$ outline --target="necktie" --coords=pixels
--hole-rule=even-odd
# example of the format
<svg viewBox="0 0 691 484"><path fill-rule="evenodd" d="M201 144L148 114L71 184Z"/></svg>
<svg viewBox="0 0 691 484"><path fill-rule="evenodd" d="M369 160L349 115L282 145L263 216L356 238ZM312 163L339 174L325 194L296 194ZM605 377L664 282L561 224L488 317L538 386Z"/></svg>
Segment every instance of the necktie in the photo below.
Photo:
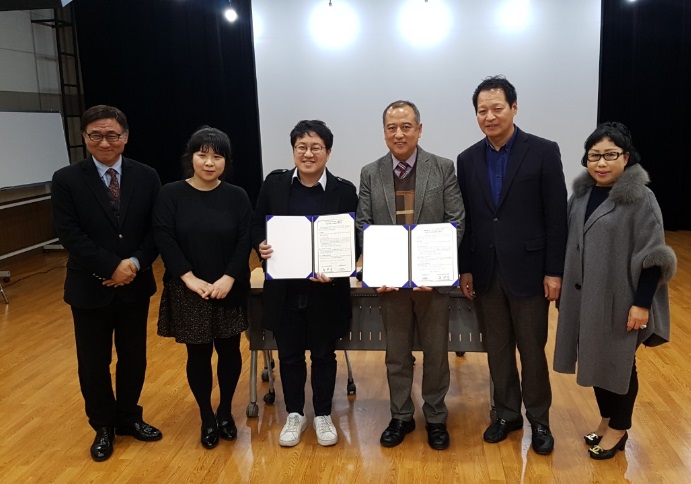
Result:
<svg viewBox="0 0 691 484"><path fill-rule="evenodd" d="M399 162L396 168L397 172L397 175L399 179L404 179L407 175L409 173L410 165L409 165L405 162Z"/></svg>
<svg viewBox="0 0 691 484"><path fill-rule="evenodd" d="M110 176L110 183L108 188L114 200L115 201L119 201L120 197L120 186L118 182L117 176L117 172L114 168L109 168L106 173Z"/></svg>

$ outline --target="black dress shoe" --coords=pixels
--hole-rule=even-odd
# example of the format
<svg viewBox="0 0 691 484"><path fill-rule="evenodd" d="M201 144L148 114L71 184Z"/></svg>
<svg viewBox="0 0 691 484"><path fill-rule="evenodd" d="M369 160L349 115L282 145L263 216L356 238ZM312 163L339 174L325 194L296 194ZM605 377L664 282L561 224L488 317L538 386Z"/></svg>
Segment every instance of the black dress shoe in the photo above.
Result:
<svg viewBox="0 0 691 484"><path fill-rule="evenodd" d="M381 445L385 447L394 447L403 442L405 435L411 432L415 429L415 420L406 421L396 418L392 418L388 426L382 434L380 440Z"/></svg>
<svg viewBox="0 0 691 484"><path fill-rule="evenodd" d="M232 415L228 420L218 421L218 432L220 437L226 440L234 440L237 436L237 428Z"/></svg>
<svg viewBox="0 0 691 484"><path fill-rule="evenodd" d="M428 443L430 447L436 450L443 450L448 448L450 443L449 434L445 423L427 423L426 428L428 435Z"/></svg>
<svg viewBox="0 0 691 484"><path fill-rule="evenodd" d="M595 433L592 433L585 436L584 437L584 442L591 447L597 445L601 441L602 437L603 436L600 436Z"/></svg>
<svg viewBox="0 0 691 484"><path fill-rule="evenodd" d="M113 427L101 427L96 431L96 435L90 449L91 456L93 460L99 462L107 460L113 454L113 443L115 436Z"/></svg>
<svg viewBox="0 0 691 484"><path fill-rule="evenodd" d="M489 443L497 443L506 439L509 432L522 429L523 425L523 419L519 417L519 419L508 421L504 419L496 419L485 431L483 435L484 440Z"/></svg>
<svg viewBox="0 0 691 484"><path fill-rule="evenodd" d="M201 432L201 443L205 448L209 449L213 449L217 445L219 441L219 436L218 427L219 426L215 425L207 428L202 427Z"/></svg>
<svg viewBox="0 0 691 484"><path fill-rule="evenodd" d="M622 451L625 450L625 446L628 438L628 434L626 431L619 441L615 446L610 449L606 450L601 447L597 445L589 449L590 458L597 460L604 460L613 458L616 454L618 450Z"/></svg>
<svg viewBox="0 0 691 484"><path fill-rule="evenodd" d="M150 425L142 421L140 421L128 426L117 426L115 432L118 435L127 435L132 436L136 439L142 441L156 441L161 439L162 435L161 431Z"/></svg>
<svg viewBox="0 0 691 484"><path fill-rule="evenodd" d="M554 439L548 426L537 423L532 425L532 446L534 451L538 454L543 455L547 455L551 453L554 447Z"/></svg>

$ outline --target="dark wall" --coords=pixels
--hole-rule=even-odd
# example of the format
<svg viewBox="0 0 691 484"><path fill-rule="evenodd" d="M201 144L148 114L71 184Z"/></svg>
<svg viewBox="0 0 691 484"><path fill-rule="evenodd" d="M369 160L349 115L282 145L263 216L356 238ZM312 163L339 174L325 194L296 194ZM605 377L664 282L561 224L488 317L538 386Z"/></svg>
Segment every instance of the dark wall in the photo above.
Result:
<svg viewBox="0 0 691 484"><path fill-rule="evenodd" d="M642 165L649 171L652 181L651 188L655 193L662 210L666 228L691 230L691 159L688 148L691 125L691 2L686 0L643 0L632 3L625 0L603 0L603 16L600 78L599 121L621 121L631 129L634 143L642 154Z"/></svg>
<svg viewBox="0 0 691 484"><path fill-rule="evenodd" d="M262 179L262 172L250 0L235 0L233 4L241 18L231 25L221 15L228 2L219 0L101 0L97 1L77 0L74 4L86 105L107 104L116 106L124 111L130 124L130 137L125 155L155 167L164 183L181 178L180 159L186 141L195 129L205 124L221 129L230 135L233 149L233 168L227 180L246 189L251 199L255 201Z"/></svg>

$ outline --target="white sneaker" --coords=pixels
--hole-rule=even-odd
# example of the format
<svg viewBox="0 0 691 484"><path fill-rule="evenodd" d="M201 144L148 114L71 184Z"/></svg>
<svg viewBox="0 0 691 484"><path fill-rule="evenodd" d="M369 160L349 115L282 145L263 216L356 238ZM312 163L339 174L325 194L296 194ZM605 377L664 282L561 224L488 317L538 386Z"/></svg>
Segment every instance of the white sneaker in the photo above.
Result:
<svg viewBox="0 0 691 484"><path fill-rule="evenodd" d="M314 419L313 425L317 435L318 443L323 446L328 446L335 445L338 440L337 432L330 415L324 416L316 416Z"/></svg>
<svg viewBox="0 0 691 484"><path fill-rule="evenodd" d="M307 426L307 421L306 417L294 412L289 414L286 422L279 436L279 446L290 447L297 445L300 441L301 435L305 430Z"/></svg>

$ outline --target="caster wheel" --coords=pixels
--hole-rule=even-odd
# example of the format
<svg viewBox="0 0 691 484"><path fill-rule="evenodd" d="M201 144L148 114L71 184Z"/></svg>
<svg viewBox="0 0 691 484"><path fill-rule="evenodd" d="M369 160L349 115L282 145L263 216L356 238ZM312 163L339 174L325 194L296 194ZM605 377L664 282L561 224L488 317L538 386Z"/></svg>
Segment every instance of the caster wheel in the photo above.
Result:
<svg viewBox="0 0 691 484"><path fill-rule="evenodd" d="M458 352L455 353L457 357L463 357L465 356L465 352L456 351Z"/></svg>
<svg viewBox="0 0 691 484"><path fill-rule="evenodd" d="M246 416L249 418L256 418L258 415L258 411L259 409L257 404L255 403L249 403L247 407L246 412Z"/></svg>
<svg viewBox="0 0 691 484"><path fill-rule="evenodd" d="M275 392L271 391L269 391L264 397L263 399L265 403L269 405L273 405L275 402Z"/></svg>
<svg viewBox="0 0 691 484"><path fill-rule="evenodd" d="M269 370L265 369L263 369L261 375L261 380L264 382L268 382L269 380Z"/></svg>
<svg viewBox="0 0 691 484"><path fill-rule="evenodd" d="M349 381L347 385L347 395L351 396L352 395L356 395L356 386L354 382L350 381Z"/></svg>

